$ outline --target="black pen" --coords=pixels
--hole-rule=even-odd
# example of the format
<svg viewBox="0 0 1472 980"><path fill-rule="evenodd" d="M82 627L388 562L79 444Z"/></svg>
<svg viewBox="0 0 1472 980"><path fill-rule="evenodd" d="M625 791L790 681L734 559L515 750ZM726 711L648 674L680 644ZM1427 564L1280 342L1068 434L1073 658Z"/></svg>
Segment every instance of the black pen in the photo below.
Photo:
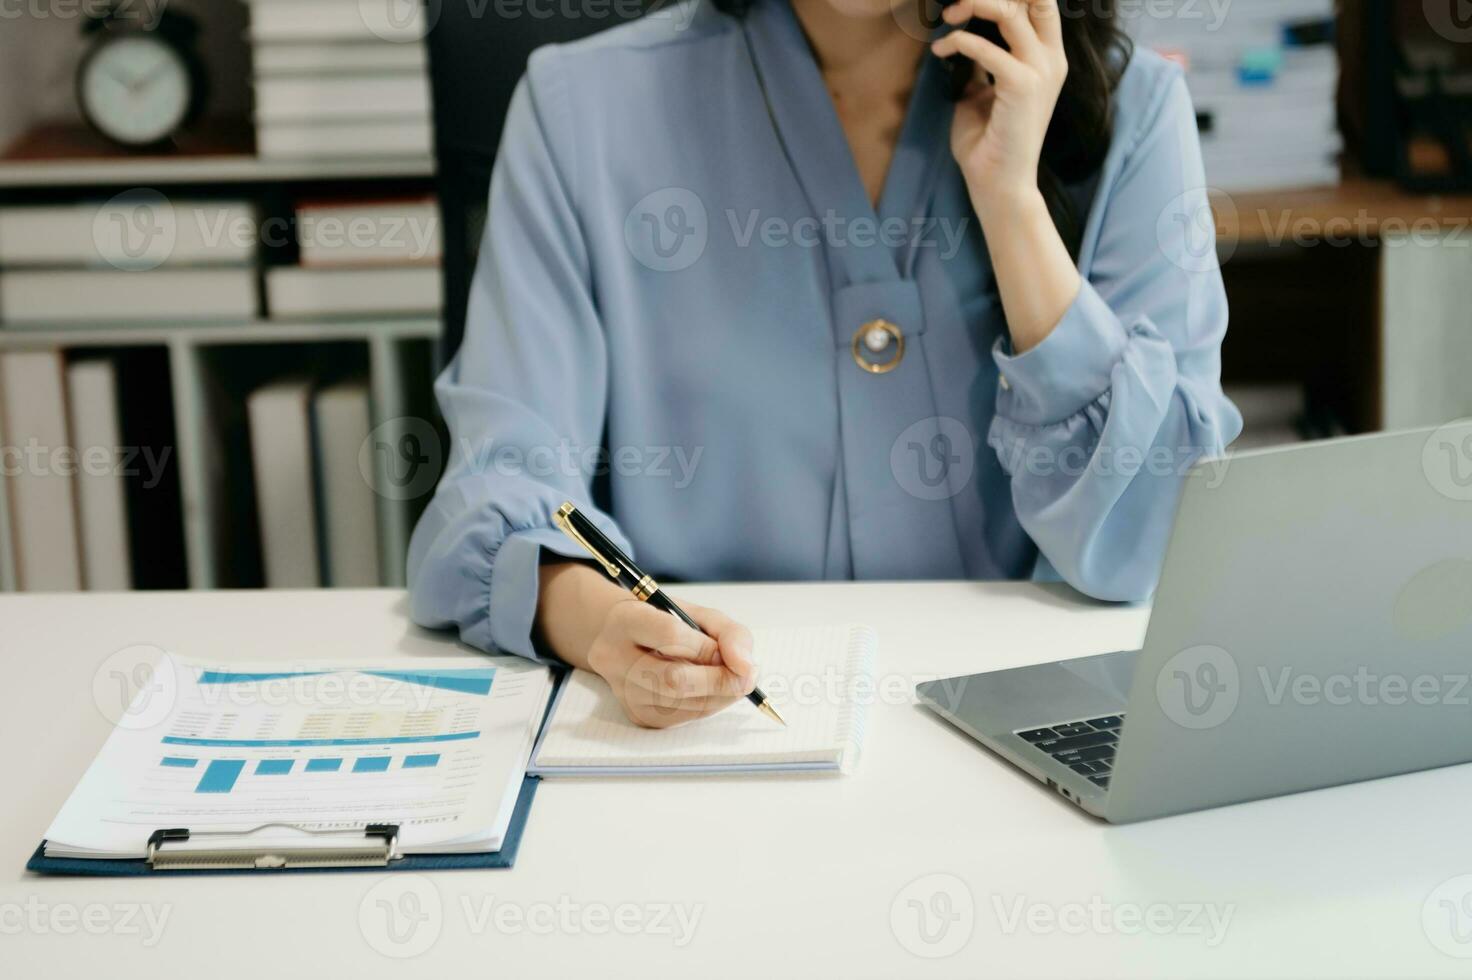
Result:
<svg viewBox="0 0 1472 980"><path fill-rule="evenodd" d="M646 574L570 502L566 502L558 510L554 518L559 528L590 554L606 573L620 585L630 590L635 598L655 608L676 616L693 629L705 635L697 623L664 593L658 583ZM757 687L746 698L770 718L785 726L785 721L769 702L765 694Z"/></svg>

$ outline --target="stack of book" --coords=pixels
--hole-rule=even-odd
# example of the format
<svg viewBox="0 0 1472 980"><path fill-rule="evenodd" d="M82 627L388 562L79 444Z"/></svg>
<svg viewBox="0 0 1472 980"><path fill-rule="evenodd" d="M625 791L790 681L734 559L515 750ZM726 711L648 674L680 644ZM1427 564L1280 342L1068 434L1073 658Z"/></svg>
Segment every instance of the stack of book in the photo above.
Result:
<svg viewBox="0 0 1472 980"><path fill-rule="evenodd" d="M1137 44L1150 47L1183 64L1201 130L1206 174L1211 186L1230 193L1338 184L1342 141L1337 122L1336 99L1339 66L1334 41L1334 0L1238 0L1214 14L1215 7L1190 0L1166 0L1174 12L1141 14L1128 23Z"/></svg>
<svg viewBox="0 0 1472 980"><path fill-rule="evenodd" d="M260 223L254 206L244 201L169 200L158 194L135 199L115 198L110 201L50 206L23 205L0 208L0 321L9 326L73 323L98 325L143 324L183 320L247 320L256 317L259 308L256 262Z"/></svg>
<svg viewBox="0 0 1472 980"><path fill-rule="evenodd" d="M271 267L265 274L268 314L277 320L339 317L437 315L442 306L442 244L436 200L430 197L400 200L303 202L297 209L296 220L300 265Z"/></svg>
<svg viewBox="0 0 1472 980"><path fill-rule="evenodd" d="M251 459L265 583L270 588L373 587L380 583L376 506L370 480L375 462L370 440L371 422L370 396L365 382L353 378L320 387L308 378L286 378L257 387L247 398Z"/></svg>
<svg viewBox="0 0 1472 980"><path fill-rule="evenodd" d="M15 581L6 584L23 591L125 590L130 588L177 587L182 583L182 531L177 499L177 472L168 437L140 410L149 399L136 389L157 384L156 379L140 379L131 398L120 397L131 367L117 356L98 356L68 361L59 350L29 350L0 353L0 442L6 462L0 486L0 545L8 543ZM125 402L131 402L131 413L121 410Z"/></svg>
<svg viewBox="0 0 1472 980"><path fill-rule="evenodd" d="M418 3L364 3L359 0L247 0L250 10L250 36L253 52L257 152L260 157L296 159L360 157L374 158L427 157L432 149L431 105L424 38L427 28L425 7Z"/></svg>

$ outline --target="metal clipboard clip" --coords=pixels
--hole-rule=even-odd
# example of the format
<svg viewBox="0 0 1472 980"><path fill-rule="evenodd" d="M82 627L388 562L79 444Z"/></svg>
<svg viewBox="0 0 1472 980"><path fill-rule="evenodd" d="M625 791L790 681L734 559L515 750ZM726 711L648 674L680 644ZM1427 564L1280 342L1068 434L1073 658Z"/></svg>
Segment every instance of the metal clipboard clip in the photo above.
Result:
<svg viewBox="0 0 1472 980"><path fill-rule="evenodd" d="M404 856L399 852L399 824L371 824L349 831L311 829L292 824L269 823L244 831L191 831L186 828L158 829L148 839L146 862L153 871L196 870L277 870L295 868L385 867ZM252 846L249 835L268 829L286 829L314 838L345 837L342 846L294 845L274 841L269 844ZM166 845L216 838L222 843L218 847L178 849Z"/></svg>

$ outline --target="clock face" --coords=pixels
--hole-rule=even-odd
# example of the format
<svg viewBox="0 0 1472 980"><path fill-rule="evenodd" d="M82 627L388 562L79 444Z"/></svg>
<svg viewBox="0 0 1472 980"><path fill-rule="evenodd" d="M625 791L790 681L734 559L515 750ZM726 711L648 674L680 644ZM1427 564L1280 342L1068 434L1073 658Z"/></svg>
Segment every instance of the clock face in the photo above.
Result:
<svg viewBox="0 0 1472 980"><path fill-rule="evenodd" d="M164 139L182 124L188 114L192 93L190 74L184 60L176 50L160 38L140 34L117 38L94 50L83 67L78 89L83 111L94 125L110 138L129 145L148 145Z"/></svg>

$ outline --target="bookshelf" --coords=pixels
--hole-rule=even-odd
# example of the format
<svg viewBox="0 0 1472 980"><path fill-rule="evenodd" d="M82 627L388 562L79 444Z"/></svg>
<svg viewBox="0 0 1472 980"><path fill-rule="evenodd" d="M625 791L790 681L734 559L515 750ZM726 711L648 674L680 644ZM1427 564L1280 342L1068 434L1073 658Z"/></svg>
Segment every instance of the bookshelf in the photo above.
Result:
<svg viewBox="0 0 1472 980"><path fill-rule="evenodd" d="M1281 228L1295 226L1306 229L1316 238L1363 231L1375 239L1386 229L1435 226L1453 232L1465 229L1472 221L1472 193L1455 195L1419 195L1402 190L1390 182L1351 175L1345 177L1339 186L1250 194L1218 195L1214 203L1219 239L1243 245L1271 245L1276 243ZM1472 232L1467 238L1472 245Z"/></svg>
<svg viewBox="0 0 1472 980"><path fill-rule="evenodd" d="M28 129L0 157L0 191L26 189L188 185L225 185L250 183L420 179L433 177L434 167L431 157L410 156L276 160L257 157L251 144L248 123L243 120L211 121L169 155L125 153L110 147L79 122L45 122Z"/></svg>
<svg viewBox="0 0 1472 980"><path fill-rule="evenodd" d="M245 399L253 387L288 372L331 378L348 371L366 382L373 439L393 447L409 429L437 425L430 387L443 328L439 316L363 313L350 318L159 322L116 325L0 322L0 353L29 350L61 351L69 358L101 354L137 363L165 418L177 481L177 535L181 586L198 589L260 586L257 519L249 491L251 461L239 443ZM257 155L252 113L249 6L239 0L177 0L202 26L201 46L211 74L210 116L192 126L167 152L136 152L114 147L82 122L73 106L71 76L82 49L79 20L33 13L7 19L0 46L0 206L102 202L123 191L154 190L169 200L235 200L252 202L264 216L278 217L307 201L419 198L434 194L435 165L428 152L272 158ZM370 460L381 585L402 586L409 533L425 497L394 493L385 455L371 451L362 458ZM0 478L0 592L14 589L17 581L5 485ZM293 247L260 243L257 267L297 262Z"/></svg>
<svg viewBox="0 0 1472 980"><path fill-rule="evenodd" d="M1429 195L1408 192L1390 182L1349 173L1337 187L1214 196L1213 203L1233 320L1224 351L1225 381L1300 381L1354 433L1434 425L1472 414L1472 387L1464 381L1472 365L1472 335L1466 315L1472 296L1472 194Z"/></svg>
<svg viewBox="0 0 1472 980"><path fill-rule="evenodd" d="M206 355L217 350L245 345L289 347L294 345L349 344L365 349L374 411L373 426L390 426L421 406L412 403L424 399L423 382L415 387L410 362L425 363L427 356L409 357L412 346L426 347L439 339L439 320L403 318L378 321L312 322L260 322L236 324L184 324L150 327L6 327L0 330L0 351L33 348L74 350L161 347L167 354L176 425L176 452L183 500L182 515L190 587L202 589L232 584L215 545L226 510L209 477L213 453L205 394L210 383ZM402 584L402 566L413 516L403 501L379 495L376 501L387 584ZM13 581L13 570L6 566L3 581ZM393 443L393 432L384 432L382 438Z"/></svg>
<svg viewBox="0 0 1472 980"><path fill-rule="evenodd" d="M220 488L210 475L219 469L215 421L210 395L231 352L247 346L271 350L272 358L292 362L304 348L327 345L358 349L366 365L376 439L389 446L396 445L412 419L426 419L431 415L428 386L434 346L442 332L439 319L401 319L377 321L215 324L184 324L155 327L94 328L90 327L0 328L0 350L59 349L72 353L96 349L160 349L167 359L169 386L173 404L174 450L182 500L181 515L189 588L204 589L242 585L226 566L218 543L231 517ZM417 501L375 493L383 585L404 585L403 566ZM0 548L0 582L13 587L15 576L9 548ZM380 466L377 487L392 486Z"/></svg>
<svg viewBox="0 0 1472 980"><path fill-rule="evenodd" d="M232 524L242 516L216 477L225 467L217 442L221 420L220 393L242 405L248 392L230 380L233 352L255 349L273 366L254 380L310 363L310 353L330 347L348 356L334 359L361 365L367 382L374 437L389 447L398 444L408 419L427 421L435 417L429 389L443 322L437 317L369 316L348 319L173 322L116 325L7 322L0 326L0 351L35 349L60 350L70 357L94 351L159 351L164 358L172 411L174 461L177 469L187 586L196 589L260 585L258 572L241 575L234 571L242 548L225 548ZM405 499L378 491L387 484L386 461L379 461L373 486L379 549L380 585L403 586L408 540L422 498ZM252 199L315 193L325 182L315 175L311 184L283 179L227 188L229 195ZM374 176L374 192L428 193L430 185L424 178ZM97 198L91 181L86 188L46 185L50 202ZM14 554L0 541L0 587L15 587ZM25 192L0 192L0 203L28 200ZM331 185L340 188L349 176L341 174ZM235 475L249 480L249 469Z"/></svg>
<svg viewBox="0 0 1472 980"><path fill-rule="evenodd" d="M437 340L440 332L440 320L407 317L377 320L271 321L196 324L184 323L148 326L100 327L88 323L69 326L10 324L0 329L0 350L30 347L64 347L73 348L168 345L172 343L191 343L199 345L251 343L285 343L348 340L367 342L375 338L398 340Z"/></svg>

